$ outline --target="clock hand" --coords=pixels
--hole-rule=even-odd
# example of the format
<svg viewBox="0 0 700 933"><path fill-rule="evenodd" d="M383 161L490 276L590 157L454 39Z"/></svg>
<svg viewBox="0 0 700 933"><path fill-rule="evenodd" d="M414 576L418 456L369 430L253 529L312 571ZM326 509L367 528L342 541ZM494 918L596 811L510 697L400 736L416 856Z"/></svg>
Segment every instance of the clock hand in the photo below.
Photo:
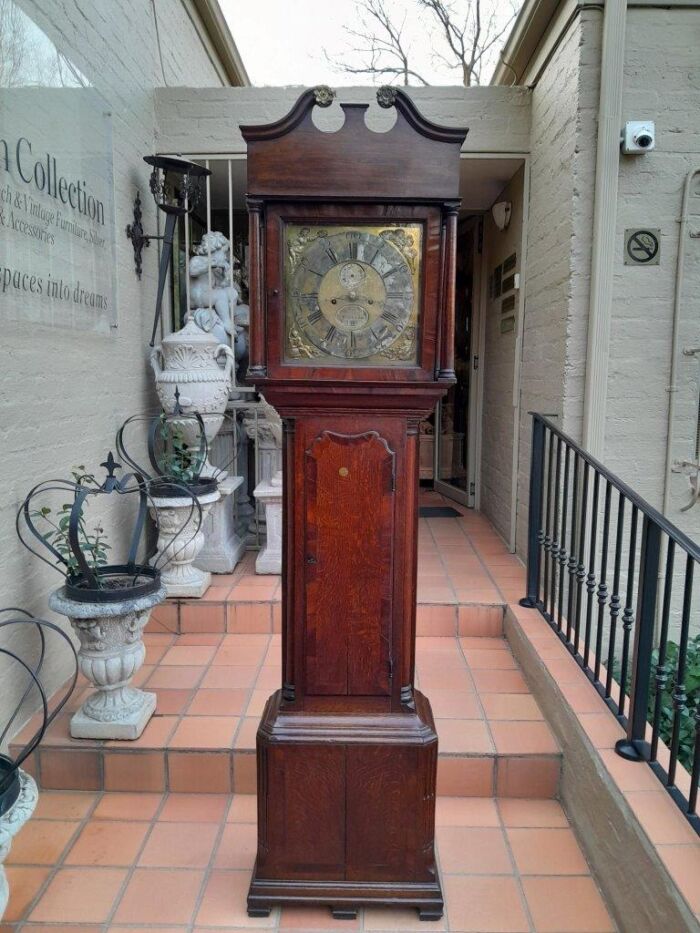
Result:
<svg viewBox="0 0 700 933"><path fill-rule="evenodd" d="M356 301L366 301L367 304L372 305L375 301L370 298L365 298L361 294L359 295L353 291L344 296L335 297L330 299L331 304L335 305L340 301L345 301L349 302Z"/></svg>

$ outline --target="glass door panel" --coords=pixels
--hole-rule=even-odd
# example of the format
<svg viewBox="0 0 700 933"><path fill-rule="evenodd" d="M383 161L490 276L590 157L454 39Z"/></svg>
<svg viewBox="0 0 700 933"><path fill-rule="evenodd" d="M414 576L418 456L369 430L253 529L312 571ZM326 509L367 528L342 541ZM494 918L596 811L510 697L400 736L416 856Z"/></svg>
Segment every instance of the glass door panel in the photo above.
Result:
<svg viewBox="0 0 700 933"><path fill-rule="evenodd" d="M433 431L437 442L434 446L435 467L434 472L436 490L466 505L473 505L473 485L470 481L471 466L468 461L470 423L469 419L472 363L472 336L474 311L475 265L475 256L478 237L478 220L470 219L460 225L457 248L455 325L455 370L457 381L440 402L433 418Z"/></svg>

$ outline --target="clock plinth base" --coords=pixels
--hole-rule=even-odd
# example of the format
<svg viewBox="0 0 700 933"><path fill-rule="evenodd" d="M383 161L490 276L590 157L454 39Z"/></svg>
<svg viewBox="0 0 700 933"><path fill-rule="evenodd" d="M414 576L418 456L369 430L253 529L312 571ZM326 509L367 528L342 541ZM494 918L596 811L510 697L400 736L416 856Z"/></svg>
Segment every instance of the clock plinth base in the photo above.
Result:
<svg viewBox="0 0 700 933"><path fill-rule="evenodd" d="M327 906L335 919L354 919L362 906L374 906L415 908L423 921L435 921L442 918L444 911L443 895L438 880L431 885L412 885L405 883L386 883L380 887L354 882L345 883L315 882L277 882L263 881L256 878L256 866L248 897L247 914L251 917L267 917L274 906Z"/></svg>
<svg viewBox="0 0 700 933"><path fill-rule="evenodd" d="M347 912L365 905L410 906L418 909L423 919L435 919L442 913L443 899L434 856L434 825L437 741L430 705L423 695L415 691L415 708L394 712L300 711L285 707L280 690L274 693L265 708L257 738L258 789L258 856L248 897L248 911L267 909L276 905L313 904Z"/></svg>

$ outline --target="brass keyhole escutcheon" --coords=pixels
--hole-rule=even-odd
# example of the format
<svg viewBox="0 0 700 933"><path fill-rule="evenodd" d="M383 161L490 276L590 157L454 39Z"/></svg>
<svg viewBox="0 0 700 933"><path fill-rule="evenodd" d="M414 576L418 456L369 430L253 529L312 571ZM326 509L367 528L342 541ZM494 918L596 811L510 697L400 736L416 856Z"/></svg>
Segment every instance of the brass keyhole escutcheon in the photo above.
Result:
<svg viewBox="0 0 700 933"><path fill-rule="evenodd" d="M346 477L350 474L348 468L343 466L339 468L339 475L342 477Z"/></svg>

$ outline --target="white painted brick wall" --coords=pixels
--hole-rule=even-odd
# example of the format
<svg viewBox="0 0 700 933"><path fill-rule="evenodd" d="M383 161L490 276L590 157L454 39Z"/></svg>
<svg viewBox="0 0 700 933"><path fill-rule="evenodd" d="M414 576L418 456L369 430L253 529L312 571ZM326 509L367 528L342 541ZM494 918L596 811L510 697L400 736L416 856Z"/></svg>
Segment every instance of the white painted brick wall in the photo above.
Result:
<svg viewBox="0 0 700 933"><path fill-rule="evenodd" d="M700 13L679 7L671 10L635 8L628 10L622 120L652 118L657 128L657 150L643 157L620 157L606 431L603 462L657 507L662 502L670 365L672 314L682 188L687 171L700 165L700 83L697 78L697 48L700 37ZM525 553L530 445L529 408L558 413L564 429L578 440L581 432L586 356L602 15L598 10L584 11L560 46L533 93L532 132L532 163L522 398L522 423L518 500L518 550ZM673 457L693 458L698 400L698 363L679 355ZM680 325L680 346L700 346L700 239L688 239ZM624 229L638 226L661 227L661 265L642 269L623 265ZM700 538L700 506L685 514L679 510L689 497L687 478L672 477L670 519L694 539ZM700 231L700 181L691 200L692 226Z"/></svg>
<svg viewBox="0 0 700 933"><path fill-rule="evenodd" d="M632 9L628 13L622 120L650 118L656 122L657 143L654 152L638 157L620 156L614 291L614 308L608 388L608 414L605 447L605 462L657 507L662 500L671 352L672 315L682 190L687 171L700 166L700 86L697 51L700 43L700 12L689 9ZM674 458L691 458L694 452L698 397L698 363L678 355L677 409L674 430ZM700 239L688 239L680 323L680 346L700 346ZM642 268L623 265L623 230L639 226L661 228L661 256L659 266ZM689 499L687 480L677 476L672 479L670 519L697 540L700 536L700 505L685 514L679 508ZM692 226L700 231L700 178L691 201Z"/></svg>
<svg viewBox="0 0 700 933"><path fill-rule="evenodd" d="M284 116L305 88L299 87L274 88L262 87L209 89L204 92L184 87L158 89L156 100L160 149L164 151L208 153L245 153L245 144L239 132L239 124L272 122ZM469 88L410 88L411 96L426 117L439 123L470 127L463 152L488 152L519 153L528 151L530 135L530 94L525 88ZM338 88L338 101L373 101L375 89L370 87ZM374 102L367 120L373 129L388 128L393 112L381 110ZM326 111L314 111L320 125L336 125L337 107Z"/></svg>
<svg viewBox="0 0 700 933"><path fill-rule="evenodd" d="M156 231L156 210L148 191L148 171L141 158L155 149L154 90L162 81L151 3L143 0L26 0L21 6L112 105L118 309L119 329L107 337L60 328L31 329L25 325L3 322L3 363L0 369L0 420L2 435L2 479L0 493L0 605L21 606L45 616L48 591L60 583L60 577L26 552L17 541L14 529L15 512L30 487L46 478L65 475L75 463L96 467L113 444L116 428L127 415L143 408L150 399L151 379L146 364L150 323L155 302L158 250L154 244L145 252L143 280L139 283L134 273L132 246L123 233L131 217L135 189L141 188L146 231ZM196 34L181 0L156 0L168 83L220 84L217 73ZM0 712L16 696L17 679L3 682ZM61 679L65 672L49 657L51 684Z"/></svg>
<svg viewBox="0 0 700 933"><path fill-rule="evenodd" d="M592 123L596 97L597 68L594 49L586 47L595 38L594 13L583 13L573 22L533 91L530 191L525 296L521 393L521 423L518 480L517 550L524 555L526 543L531 421L528 412L534 410L558 415L565 428L580 432L580 402L584 370L590 245L592 172L595 160L594 144L583 137L594 131Z"/></svg>
<svg viewBox="0 0 700 933"><path fill-rule="evenodd" d="M514 417L513 392L519 295L516 291L516 329L503 335L500 330L501 314L502 297L487 300L485 312L485 346L483 382L483 422L481 480L481 508L489 517L500 534L507 540L510 536L511 514L511 489L513 466ZM517 254L517 264L513 271L519 273L521 269L524 168L521 168L496 199L510 201L513 207L510 223L505 231L498 230L489 211L484 218L484 247L485 267L488 275L512 253Z"/></svg>

